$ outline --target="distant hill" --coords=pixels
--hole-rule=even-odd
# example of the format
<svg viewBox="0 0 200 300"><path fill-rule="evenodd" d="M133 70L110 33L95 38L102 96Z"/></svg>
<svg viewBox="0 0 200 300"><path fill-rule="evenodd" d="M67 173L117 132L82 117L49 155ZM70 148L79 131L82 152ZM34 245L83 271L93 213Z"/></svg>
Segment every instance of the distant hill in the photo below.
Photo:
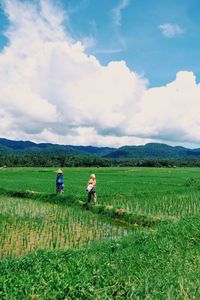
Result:
<svg viewBox="0 0 200 300"><path fill-rule="evenodd" d="M107 155L111 152L115 150L114 148L104 147L81 146L62 145L47 143L42 143L38 144L28 141L14 141L3 138L0 138L0 155L29 155L52 154L61 154L75 156L86 156L103 157Z"/></svg>
<svg viewBox="0 0 200 300"><path fill-rule="evenodd" d="M124 146L106 155L107 158L141 158L145 159L160 158L181 158L200 157L200 149L188 149L183 147L177 146L173 147L165 144L155 143L149 143L143 146Z"/></svg>
<svg viewBox="0 0 200 300"><path fill-rule="evenodd" d="M0 138L0 155L41 155L54 154L56 155L61 154L70 156L95 157L110 158L114 159L133 158L139 159L172 158L200 158L200 149L190 149L178 146L173 147L165 144L153 143L149 143L145 145L141 146L125 146L118 148L102 147L84 146L80 146L62 145L47 143L41 143L39 144L28 141L14 141L3 138Z"/></svg>

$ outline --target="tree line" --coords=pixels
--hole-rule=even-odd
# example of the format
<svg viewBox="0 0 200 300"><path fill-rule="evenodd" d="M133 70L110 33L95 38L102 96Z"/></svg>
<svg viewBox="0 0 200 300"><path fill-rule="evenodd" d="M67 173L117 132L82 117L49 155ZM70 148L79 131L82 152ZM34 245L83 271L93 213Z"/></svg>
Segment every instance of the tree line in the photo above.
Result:
<svg viewBox="0 0 200 300"><path fill-rule="evenodd" d="M21 156L15 155L0 155L0 167L58 167L56 166L65 167L124 167L128 166L137 167L200 167L200 158L186 158L164 159L160 158L152 159L138 159L130 158L118 159L114 159L91 157L70 156L62 155L25 155Z"/></svg>

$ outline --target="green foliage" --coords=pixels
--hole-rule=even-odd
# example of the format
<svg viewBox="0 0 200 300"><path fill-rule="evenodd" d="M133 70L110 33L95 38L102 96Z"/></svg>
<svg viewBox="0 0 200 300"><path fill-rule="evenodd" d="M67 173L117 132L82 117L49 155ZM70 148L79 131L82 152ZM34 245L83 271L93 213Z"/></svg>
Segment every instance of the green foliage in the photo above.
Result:
<svg viewBox="0 0 200 300"><path fill-rule="evenodd" d="M64 168L65 191L64 195L55 195L55 168L4 168L0 170L0 250L2 259L0 263L0 299L4 300L11 299L49 300L60 299L110 299L200 299L199 278L200 236L199 232L200 220L200 207L198 183L200 176L200 170L196 168L93 168ZM91 173L95 173L97 178L97 192L98 206L91 205L88 210L83 210L77 201L86 202L87 196L85 189L86 183ZM127 226L127 222L146 226ZM121 223L115 223L116 219L121 219Z"/></svg>
<svg viewBox="0 0 200 300"><path fill-rule="evenodd" d="M168 145L155 143L150 143L143 146L125 146L117 149L106 147L78 146L70 146L51 144L50 143L36 144L32 142L14 141L0 138L0 167L6 166L9 167L53 167L59 166L64 167L109 167L118 166L163 167L179 167L181 166L200 167L200 149L187 149L183 147L173 147Z"/></svg>
<svg viewBox="0 0 200 300"><path fill-rule="evenodd" d="M7 153L6 155L0 154L0 167L63 167L130 167L128 166L137 167L155 167L159 168L168 167L200 167L200 158L195 157L183 158L144 158L106 158L86 156L77 156L66 154L53 154L19 155L8 155L10 152L4 151L1 153Z"/></svg>
<svg viewBox="0 0 200 300"><path fill-rule="evenodd" d="M114 150L113 148L105 147L82 146L61 145L48 143L42 143L38 144L28 141L15 141L2 138L0 138L0 154L15 155L47 155L51 154L56 155L81 156L89 156L102 157L106 155Z"/></svg>
<svg viewBox="0 0 200 300"><path fill-rule="evenodd" d="M130 158L151 159L155 158L159 159L160 158L167 159L174 158L172 159L179 158L184 158L199 157L200 155L200 149L188 149L183 147L177 146L175 147L164 144L156 143L148 143L148 144L140 146L124 146L111 152L107 155L107 157L114 158Z"/></svg>
<svg viewBox="0 0 200 300"><path fill-rule="evenodd" d="M62 203L57 204L54 197L49 198L43 197L37 197L40 200L23 198L13 198L2 196L0 198L0 230L1 234L0 245L0 258L17 256L26 254L36 249L63 249L71 247L79 247L82 245L86 245L94 240L103 239L114 239L119 236L123 236L129 232L131 228L122 227L117 224L113 224L111 220L107 219L103 219L92 214L87 211L78 209L78 207L68 203L65 198L57 197L60 201L65 200L65 204L59 205ZM23 196L28 195L24 193Z"/></svg>
<svg viewBox="0 0 200 300"><path fill-rule="evenodd" d="M200 189L200 179L193 177L192 178L188 178L185 183L185 186L188 187L197 187L195 188Z"/></svg>
<svg viewBox="0 0 200 300"><path fill-rule="evenodd" d="M46 143L38 144L28 141L14 141L0 138L0 154L15 155L60 155L74 156L85 157L99 157L119 159L120 158L133 158L149 160L150 159L160 159L195 158L200 158L200 149L188 149L180 146L174 147L165 144L155 143L149 143L145 145L139 146L125 146L118 148L101 147L85 146L79 146L61 145Z"/></svg>
<svg viewBox="0 0 200 300"><path fill-rule="evenodd" d="M186 187L185 182L190 178L200 178L200 170L197 168L159 168L94 168L63 168L64 173L65 191L64 195L60 195L52 198L59 203L81 200L86 202L87 194L85 190L87 181L91 173L95 173L97 177L97 191L98 203L105 206L109 205L142 215L177 218L188 215L193 215L198 213L200 208L198 189L194 186ZM42 197L46 197L46 201L51 201L51 197L55 192L55 180L56 178L55 169L51 168L6 168L0 170L0 188L17 193L19 197L23 197L23 192L32 194L25 194L25 196L35 198L40 197L36 192L42 193ZM61 196L61 201L58 200Z"/></svg>
<svg viewBox="0 0 200 300"><path fill-rule="evenodd" d="M199 261L198 259L200 242L198 229L200 225L199 218L184 219L177 223L167 223L159 226L159 230L151 232L147 230L139 231L135 231L129 236L125 238L112 241L103 241L99 243L94 243L87 247L75 250L55 251L48 251L44 250L35 252L27 256L13 260L4 260L0 262L0 296L1 300L8 299L84 299L178 299L199 299L200 295L199 284Z"/></svg>
<svg viewBox="0 0 200 300"><path fill-rule="evenodd" d="M117 221L121 221L121 222L135 226L145 226L150 227L155 224L161 221L158 217L148 216L137 214L133 212L120 208L117 208L110 205L109 206L99 205L93 205L89 204L89 205L85 202L80 201L79 203L85 208L95 213L108 217Z"/></svg>

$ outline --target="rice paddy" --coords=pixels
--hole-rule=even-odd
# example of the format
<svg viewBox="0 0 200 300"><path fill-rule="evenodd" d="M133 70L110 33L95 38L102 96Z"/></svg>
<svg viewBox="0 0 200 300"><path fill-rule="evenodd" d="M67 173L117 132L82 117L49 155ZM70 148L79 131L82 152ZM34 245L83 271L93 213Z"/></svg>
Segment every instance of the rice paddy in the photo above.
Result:
<svg viewBox="0 0 200 300"><path fill-rule="evenodd" d="M63 249L85 245L94 240L105 239L116 239L117 237L127 235L130 229L114 224L110 221L103 220L99 217L95 216L88 212L68 207L63 208L55 204L48 204L37 201L26 199L11 198L5 197L0 197L0 227L1 231L0 250L0 259L7 256L12 257L26 254L37 249Z"/></svg>
<svg viewBox="0 0 200 300"><path fill-rule="evenodd" d="M196 168L173 168L169 169L141 168L72 168L64 169L65 193L60 198L55 196L55 169L31 168L8 168L0 169L0 299L88 299L200 299L199 283L200 279L200 228L200 170ZM95 173L97 178L97 188L98 204L104 208L115 207L120 212L126 211L133 214L159 218L160 222L146 228L140 226L132 227L96 213L99 209L86 210L76 203L87 200L87 195L85 189L87 181L91 173ZM16 196L21 192L30 191L41 198L11 197L9 191L15 191ZM48 195L48 202L44 199Z"/></svg>

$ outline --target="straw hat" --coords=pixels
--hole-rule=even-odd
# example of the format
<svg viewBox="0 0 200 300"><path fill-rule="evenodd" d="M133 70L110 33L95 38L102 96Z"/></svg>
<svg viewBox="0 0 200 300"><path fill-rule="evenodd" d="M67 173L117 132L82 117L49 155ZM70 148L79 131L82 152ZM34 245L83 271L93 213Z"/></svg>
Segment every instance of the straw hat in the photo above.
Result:
<svg viewBox="0 0 200 300"><path fill-rule="evenodd" d="M63 174L63 171L61 169L57 169L56 172L58 174Z"/></svg>

